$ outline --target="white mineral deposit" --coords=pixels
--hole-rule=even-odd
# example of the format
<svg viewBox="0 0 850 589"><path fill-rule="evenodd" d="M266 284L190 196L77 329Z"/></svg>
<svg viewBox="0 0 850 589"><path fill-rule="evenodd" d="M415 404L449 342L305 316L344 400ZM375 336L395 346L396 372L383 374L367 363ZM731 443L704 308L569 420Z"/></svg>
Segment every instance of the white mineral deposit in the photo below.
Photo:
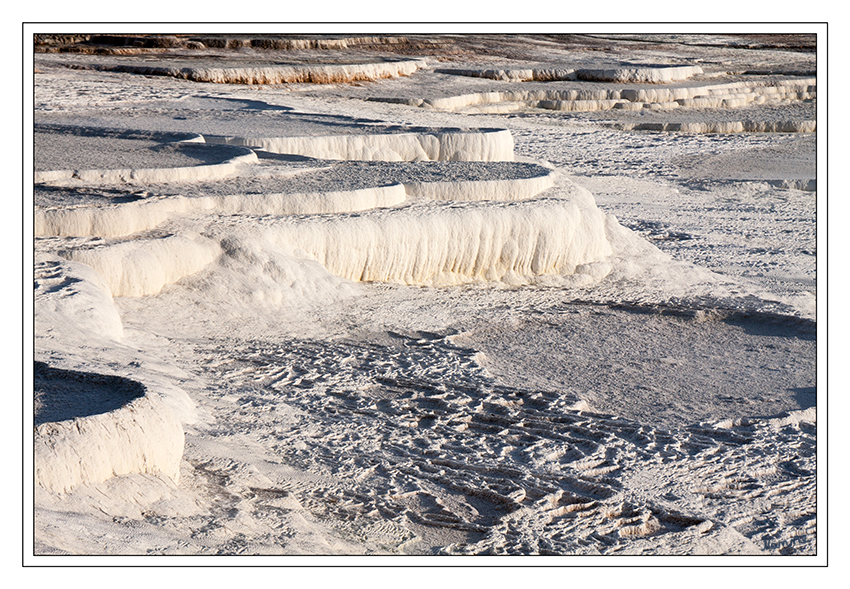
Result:
<svg viewBox="0 0 850 589"><path fill-rule="evenodd" d="M277 555L359 556L384 565L388 556L462 565L470 555L557 556L605 566L617 555L768 556L759 564L823 556L818 527L818 430L816 240L817 57L816 35L153 35L39 34L34 36L34 357L27 370L32 390L34 557Z"/></svg>

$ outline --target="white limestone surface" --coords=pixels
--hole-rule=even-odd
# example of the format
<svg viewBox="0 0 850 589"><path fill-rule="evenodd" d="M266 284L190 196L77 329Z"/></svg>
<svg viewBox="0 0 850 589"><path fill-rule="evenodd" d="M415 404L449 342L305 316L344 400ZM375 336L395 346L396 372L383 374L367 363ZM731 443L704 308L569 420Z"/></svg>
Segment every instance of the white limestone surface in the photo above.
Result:
<svg viewBox="0 0 850 589"><path fill-rule="evenodd" d="M435 73L442 73L475 77L486 78L501 81L515 82L534 81L571 80L576 78L576 70L569 68L488 68L484 69L470 68L434 68Z"/></svg>
<svg viewBox="0 0 850 589"><path fill-rule="evenodd" d="M624 83L653 83L657 84L683 80L703 74L703 69L699 66L669 66L665 67L626 67L606 69L579 69L576 76L580 79Z"/></svg>
<svg viewBox="0 0 850 589"><path fill-rule="evenodd" d="M217 243L202 236L177 234L160 238L131 240L59 252L67 259L85 264L97 271L113 296L142 296L156 294L165 286L201 270L220 255L220 248Z"/></svg>
<svg viewBox="0 0 850 589"><path fill-rule="evenodd" d="M375 281L411 284L455 284L482 280L511 282L526 282L544 274L572 274L578 265L602 260L611 253L605 235L603 215L591 203L579 197L569 201L555 199L512 204L442 208L421 204L399 209L375 210L371 216L344 215L307 217L256 217L251 233L261 232L266 239L291 252L304 252L333 274L354 281ZM112 296L142 296L156 294L165 286L204 269L221 255L221 245L232 231L215 222L210 225L206 236L174 235L160 238L136 239L61 252L68 259L85 264L98 271ZM467 197L477 199L495 196L492 189L505 189L497 182L489 186L470 186ZM420 196L439 197L438 191L457 187L440 187Z"/></svg>
<svg viewBox="0 0 850 589"><path fill-rule="evenodd" d="M34 428L34 450L35 481L39 486L57 493L69 492L79 485L100 483L112 477L135 473L160 473L178 483L184 443L184 434L180 421L163 402L150 395L145 395L114 411L57 422L41 423Z"/></svg>
<svg viewBox="0 0 850 589"><path fill-rule="evenodd" d="M409 182L404 185L409 196L433 200L478 201L486 200L503 201L525 200L536 196L555 185L557 175L554 171L550 174L525 178L490 180L480 180L433 182Z"/></svg>
<svg viewBox="0 0 850 589"><path fill-rule="evenodd" d="M816 79L802 77L779 81L755 81L717 82L709 84L703 82L672 87L579 88L543 90L506 90L470 93L452 96L401 99L396 97L390 101L422 107L448 111L467 112L507 112L530 108L539 108L570 111L583 111L606 110L613 108L629 108L628 103L640 103L642 107L646 105L673 105L690 108L731 108L752 104L766 104L813 100L816 96Z"/></svg>
<svg viewBox="0 0 850 589"><path fill-rule="evenodd" d="M168 168L164 167L152 168L61 170L43 170L34 172L34 182L49 184L70 184L74 183L95 184L114 184L118 183L139 184L174 182L196 182L222 178L235 174L241 165L256 163L257 157L253 151L246 149L243 154L231 158L223 162L214 164Z"/></svg>
<svg viewBox="0 0 850 589"><path fill-rule="evenodd" d="M494 68L490 69L466 68L435 68L435 72L492 79L501 81L518 82L532 81L585 80L625 83L647 83L660 84L689 79L704 73L700 66L644 66L642 67L627 67L600 69L535 67L527 68Z"/></svg>
<svg viewBox="0 0 850 589"><path fill-rule="evenodd" d="M403 185L396 184L389 186L370 187L356 190L298 193L241 194L187 198L179 195L106 206L81 206L74 208L38 208L35 212L35 236L84 236L119 237L153 229L179 215L196 214L234 214L279 215L335 213L358 211L400 204L408 197Z"/></svg>
<svg viewBox="0 0 850 589"><path fill-rule="evenodd" d="M62 325L91 337L92 334L112 340L120 341L123 337L123 324L113 301L110 289L99 273L89 265L65 260L57 256L42 254L36 257L34 272L35 291L34 296L37 302L40 325Z"/></svg>
<svg viewBox="0 0 850 589"><path fill-rule="evenodd" d="M790 121L734 121L650 123L616 123L612 125L623 130L673 132L682 133L810 133L816 132L816 121L810 120Z"/></svg>
<svg viewBox="0 0 850 589"><path fill-rule="evenodd" d="M207 141L247 146L278 154L296 154L316 158L336 160L391 161L513 161L513 142L510 132L506 130L482 130L484 131L460 132L408 133L321 136L279 137L258 138L250 137L208 137Z"/></svg>
<svg viewBox="0 0 850 589"><path fill-rule="evenodd" d="M173 77L203 83L257 85L306 83L317 84L348 83L360 81L371 81L400 76L407 76L422 68L427 67L426 62L418 59L367 63L337 64L308 64L224 67L210 66L189 66L183 67L129 65L95 65L90 67L103 71L124 72L149 76L153 75Z"/></svg>
<svg viewBox="0 0 850 589"><path fill-rule="evenodd" d="M39 210L56 212L47 234L36 236L36 360L56 367L145 383L152 403L40 423L44 471L35 492L35 560L56 554L127 555L456 555L502 554L567 556L685 555L756 555L781 564L786 554L807 565L822 555L818 397L815 297L815 193L811 192L816 137L811 133L629 133L608 124L805 120L816 99L810 90L790 90L791 71L812 71L813 53L688 44L583 39L619 52L571 51L576 40L511 35L478 38L447 57L459 68L494 69L509 59L600 69L614 61L716 64L761 73L672 82L657 88L608 82L476 80L424 70L372 84L244 87L203 85L186 79L64 67L100 57L53 56L36 77L37 119L47 124L168 130L244 138L429 129L467 142L445 153L483 154L457 129L500 129L511 134L511 159L480 165L425 158L427 141L396 149L383 138L361 150L320 136L316 153L372 160L316 162L301 153L266 155L231 179L208 183L37 187ZM488 111L433 109L426 101L482 95L481 107L518 109L507 116ZM609 111L555 110L526 106L536 100L619 101ZM623 91L697 89L699 94L630 100ZM529 160L552 162L561 178L522 165ZM368 192L367 176L388 190L383 201ZM51 443L69 463L50 466ZM113 469L82 468L87 455ZM184 444L165 420L182 423ZM180 448L179 477L168 464ZM377 159L404 156L405 162L379 165ZM312 169L282 181L276 173ZM256 57L247 51L228 57L234 61ZM699 97L719 102L678 104Z"/></svg>
<svg viewBox="0 0 850 589"><path fill-rule="evenodd" d="M573 274L579 265L602 260L612 253L605 232L604 216L591 201L544 199L530 202L455 205L449 209L417 204L403 209L377 211L371 216L341 216L308 218L294 222L285 218L271 223L260 220L250 231L259 232L270 242L299 252L316 261L333 274L353 281L384 282L415 285L447 285L481 281L498 281L510 283L526 283L537 277L548 274Z"/></svg>
<svg viewBox="0 0 850 589"><path fill-rule="evenodd" d="M419 171L413 165L394 172L404 183L363 187L349 190L330 190L319 192L276 192L269 177L264 181L271 187L262 193L209 194L200 188L191 197L178 194L140 197L130 202L81 204L73 207L51 205L36 207L34 214L35 236L80 236L119 237L153 229L179 216L226 214L259 215L293 215L345 213L400 205L408 199L449 200L488 200L507 201L528 199L552 187L556 178L556 172L539 165L527 176L511 178L511 170L496 164L478 169L463 171L453 180L435 180L433 175ZM390 170L379 177L393 177ZM516 170L512 172L528 174L527 170ZM254 177L246 174L243 179L249 180ZM288 184L297 188L297 180ZM488 180L488 174L499 179Z"/></svg>

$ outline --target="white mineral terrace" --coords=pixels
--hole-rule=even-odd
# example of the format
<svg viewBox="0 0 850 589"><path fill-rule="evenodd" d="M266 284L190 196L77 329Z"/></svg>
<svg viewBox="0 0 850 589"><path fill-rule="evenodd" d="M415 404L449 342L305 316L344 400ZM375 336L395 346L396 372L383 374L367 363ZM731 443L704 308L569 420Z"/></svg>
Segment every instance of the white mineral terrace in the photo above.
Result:
<svg viewBox="0 0 850 589"><path fill-rule="evenodd" d="M377 80L400 76L406 76L425 66L425 62L408 60L391 62L343 64L291 65L244 67L179 67L123 65L99 65L94 67L103 71L124 72L142 75L154 75L174 77L199 82L222 84L267 84L310 83L327 84Z"/></svg>
<svg viewBox="0 0 850 589"><path fill-rule="evenodd" d="M67 492L82 484L100 483L116 476L137 473L158 473L178 482L183 450L183 430L177 416L156 397L146 395L130 402L121 408L105 413L56 422L49 422L38 425L34 432L35 481L38 485L55 492Z"/></svg>
<svg viewBox="0 0 850 589"><path fill-rule="evenodd" d="M815 203L816 80L813 55L784 36L763 50L732 47L737 37L642 39L574 35L293 37L104 35L81 41L60 34L36 61L33 211L34 266L33 471L37 554L816 554Z"/></svg>
<svg viewBox="0 0 850 589"><path fill-rule="evenodd" d="M435 68L436 72L514 82L534 81L582 80L627 83L667 83L675 81L685 80L704 73L700 66L657 66L655 67L628 67L605 69L536 68L514 69L489 69Z"/></svg>
<svg viewBox="0 0 850 589"><path fill-rule="evenodd" d="M532 108L577 112L600 111L616 109L630 110L653 109L665 110L718 108L729 109L755 105L787 104L816 98L816 79L802 78L776 84L768 82L738 82L676 87L579 90L512 90L469 94L437 98L394 98L385 100L422 107L454 112L477 113L505 113ZM796 125L780 125L775 129L766 124L761 130L753 127L752 131L767 132L781 130L785 132L813 132L815 121L801 121ZM740 132L748 129L698 131L696 126L691 132Z"/></svg>
<svg viewBox="0 0 850 589"><path fill-rule="evenodd" d="M121 474L154 473L178 482L184 441L181 421L187 421L186 414L163 400L161 393L175 388L163 382L151 382L149 387L123 377L57 370L44 366L36 373L36 426L34 430L35 483L46 489L63 494L81 485L102 482ZM124 336L122 324L106 283L90 266L43 254L36 262L35 274L36 294L40 301L40 319L49 323L66 324L66 328L89 340L121 341Z"/></svg>
<svg viewBox="0 0 850 589"><path fill-rule="evenodd" d="M159 168L152 168L53 170L35 171L34 178L35 183L56 184L80 182L86 184L114 184L118 183L137 184L196 181L220 179L233 175L240 165L256 161L256 153L246 149L244 153L216 164Z"/></svg>
<svg viewBox="0 0 850 589"><path fill-rule="evenodd" d="M240 256L232 246L240 240L232 230L221 233L219 215L337 215L275 224L259 236L289 250L306 252L332 273L351 280L380 281L410 284L453 284L477 280L502 280L515 283L551 272L577 272L590 277L597 270L585 265L609 254L601 215L591 206L558 201L513 208L473 208L457 209L401 208L370 219L342 216L338 213L396 207L408 201L522 201L554 186L555 172L542 166L536 176L493 180L417 181L343 191L273 193L186 197L178 195L111 205L88 205L35 209L36 236L126 237L157 228L178 216L200 215L210 219L215 237L194 233L130 239L57 252L74 267L94 269L98 275L75 278L111 309L111 297L153 296L167 286L204 269L225 253L220 244L227 243L227 255ZM65 492L81 484L93 484L120 474L158 472L177 482L183 435L178 422L156 398L146 395L114 411L65 422L41 424L36 430L36 483L52 491ZM483 132L248 139L218 139L221 143L258 147L270 152L336 159L403 161L511 161L513 141L508 131ZM245 153L219 164L157 168L38 171L34 179L43 185L108 186L144 183L187 183L215 180L246 173L258 159L252 150L240 146ZM92 322L89 328L111 338L122 338L121 321ZM50 297L61 302L58 313L74 313L76 296ZM189 141L203 142L201 135Z"/></svg>
<svg viewBox="0 0 850 589"><path fill-rule="evenodd" d="M316 158L337 160L384 161L513 161L513 138L508 130L487 130L478 132L462 132L406 133L353 135L250 138L242 137L211 137L210 141L258 148L269 152L283 154L298 154Z"/></svg>

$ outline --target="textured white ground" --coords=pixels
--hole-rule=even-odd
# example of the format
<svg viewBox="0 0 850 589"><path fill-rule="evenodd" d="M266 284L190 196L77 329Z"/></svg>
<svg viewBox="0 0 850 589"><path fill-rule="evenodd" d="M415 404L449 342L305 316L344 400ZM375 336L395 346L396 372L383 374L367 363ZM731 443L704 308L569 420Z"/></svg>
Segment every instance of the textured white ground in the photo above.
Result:
<svg viewBox="0 0 850 589"><path fill-rule="evenodd" d="M257 138L350 136L311 142L324 152L261 151L226 177L161 176L154 182L79 175L36 187L35 358L81 382L80 372L142 385L152 406L180 423L186 436L178 473L146 466L168 458L175 445L166 434L151 441L132 472L35 487L34 542L36 555L716 555L822 556L818 532L816 334L816 193L815 132L711 134L622 130L642 117L620 110L576 114L527 104L506 114L464 112L405 104L401 99L467 95L474 88L519 89L527 75L488 80L419 68L409 76L360 85L240 86L61 67L61 55L36 59L35 108L38 170L183 168L233 154L167 147L150 151L151 137L183 132L257 148ZM693 84L723 83L719 63L747 63L751 69L814 67L814 54L671 45L629 55L639 63L689 63L697 53L709 77ZM814 95L783 104L670 109L668 122L693 124L732 120L814 120ZM99 166L103 128L143 132L136 165L121 163L122 137ZM64 127L86 128L86 154L51 148L48 161L39 160L38 143ZM465 53L452 68L526 71L529 64ZM73 413L75 389L46 379L41 399L62 399ZM326 147L351 144L361 129L369 129L370 156ZM406 131L453 144L429 153L421 140L398 143ZM540 60L561 68L557 45L540 43ZM506 131L514 144L510 155L490 140ZM117 438L105 430L90 437L100 450ZM582 69L611 70L595 53ZM606 83L558 79L550 87ZM49 444L49 433L38 424L37 442Z"/></svg>

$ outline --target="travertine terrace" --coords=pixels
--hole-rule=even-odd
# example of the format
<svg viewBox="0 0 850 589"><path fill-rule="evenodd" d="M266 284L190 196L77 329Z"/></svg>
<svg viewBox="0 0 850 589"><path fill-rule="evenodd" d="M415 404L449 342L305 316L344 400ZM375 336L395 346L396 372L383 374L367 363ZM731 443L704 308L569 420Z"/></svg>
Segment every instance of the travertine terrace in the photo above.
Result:
<svg viewBox="0 0 850 589"><path fill-rule="evenodd" d="M817 105L816 43L808 35L531 35L376 36L128 35L35 35L33 240L35 301L34 474L35 555L73 554L578 555L620 554L817 555L815 232Z"/></svg>

